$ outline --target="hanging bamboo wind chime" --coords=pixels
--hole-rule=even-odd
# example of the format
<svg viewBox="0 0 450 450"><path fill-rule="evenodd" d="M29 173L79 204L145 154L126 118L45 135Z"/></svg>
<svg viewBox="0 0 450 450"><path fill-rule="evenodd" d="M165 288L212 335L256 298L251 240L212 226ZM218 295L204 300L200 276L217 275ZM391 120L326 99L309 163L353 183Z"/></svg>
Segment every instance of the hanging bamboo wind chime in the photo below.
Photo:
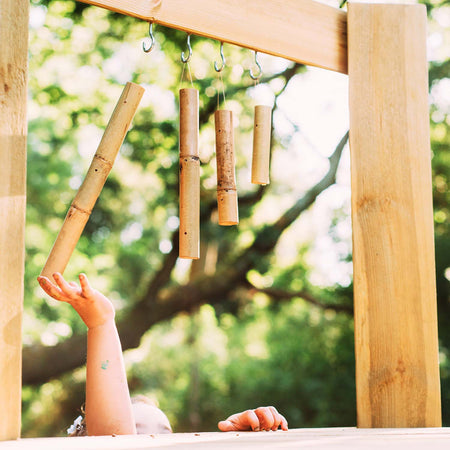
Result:
<svg viewBox="0 0 450 450"><path fill-rule="evenodd" d="M179 94L180 107L179 112L179 215L180 222L179 229L179 258L194 259L199 259L200 255L200 182L200 166L198 142L199 132L199 91L193 87L180 89ZM192 54L190 43L190 37L188 34L188 42L189 54L186 58L182 52L181 60L184 64L188 64Z"/></svg>
<svg viewBox="0 0 450 450"><path fill-rule="evenodd" d="M256 105L254 109L254 128L253 141L252 164L252 169L251 182L254 184L266 185L270 183L270 174L269 176L271 137L271 117L272 109L270 106L262 105ZM257 59L257 52L255 52L255 63L260 71L255 75L250 68L250 76L255 82L255 87L262 75L262 71L261 66Z"/></svg>
<svg viewBox="0 0 450 450"><path fill-rule="evenodd" d="M217 170L217 188L218 216L219 225L228 226L238 224L239 220L238 215L238 201L235 174L235 157L234 142L233 115L231 110L223 109L218 109L215 113L216 160ZM219 74L224 68L226 63L223 52L223 43L221 43L220 53L222 60L222 64L220 69L215 61L214 68ZM223 89L224 104L225 102L225 94Z"/></svg>
<svg viewBox="0 0 450 450"><path fill-rule="evenodd" d="M69 209L62 227L55 241L41 274L51 279L52 275L56 272L63 273L82 233L114 163L116 157L126 135L145 89L134 83L127 83L114 110L85 178L76 195Z"/></svg>

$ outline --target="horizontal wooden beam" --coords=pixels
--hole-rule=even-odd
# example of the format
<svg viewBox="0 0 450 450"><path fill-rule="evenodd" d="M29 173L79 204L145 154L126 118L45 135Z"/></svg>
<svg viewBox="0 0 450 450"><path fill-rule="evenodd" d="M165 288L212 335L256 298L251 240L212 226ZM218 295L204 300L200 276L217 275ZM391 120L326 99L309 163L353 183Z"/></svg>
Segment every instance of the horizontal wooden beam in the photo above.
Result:
<svg viewBox="0 0 450 450"><path fill-rule="evenodd" d="M347 74L347 15L344 11L310 0L168 0L78 0L86 3L102 7L123 14L202 36L288 59L300 63L316 66Z"/></svg>

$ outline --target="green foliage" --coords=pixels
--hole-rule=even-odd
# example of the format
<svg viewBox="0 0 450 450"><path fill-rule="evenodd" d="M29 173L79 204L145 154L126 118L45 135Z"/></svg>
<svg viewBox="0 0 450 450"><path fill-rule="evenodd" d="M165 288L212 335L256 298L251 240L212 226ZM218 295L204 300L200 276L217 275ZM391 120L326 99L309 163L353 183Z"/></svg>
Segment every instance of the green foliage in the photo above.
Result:
<svg viewBox="0 0 450 450"><path fill-rule="evenodd" d="M215 431L218 421L238 411L264 405L273 405L285 414L291 427L354 426L355 418L353 329L352 321L347 315L311 308L299 300L283 304L276 311L267 307L267 299L262 295L250 309L237 316L223 313L218 321L211 306L205 306L194 316L182 316L169 323L154 327L144 341L140 349L127 353L127 361L131 364L130 383L133 394L142 393L158 401L161 408L167 412L176 431L203 430ZM193 419L196 415L202 419L198 425Z"/></svg>

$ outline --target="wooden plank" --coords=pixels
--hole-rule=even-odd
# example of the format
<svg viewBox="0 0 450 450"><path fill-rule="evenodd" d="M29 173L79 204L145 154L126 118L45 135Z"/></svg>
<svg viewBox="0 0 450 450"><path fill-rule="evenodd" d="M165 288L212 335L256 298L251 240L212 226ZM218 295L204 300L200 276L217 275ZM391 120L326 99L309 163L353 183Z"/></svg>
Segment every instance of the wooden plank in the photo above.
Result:
<svg viewBox="0 0 450 450"><path fill-rule="evenodd" d="M447 450L450 437L450 428L428 430L420 429L407 429L385 430L345 428L326 428L322 429L293 429L286 432L281 431L271 432L179 433L159 435L118 436L62 438L50 438L28 439L1 443L1 449L30 450L40 449L53 450L77 450L81 448L85 450L118 450L163 448L190 449L196 450L200 448L206 450L228 449L239 450L270 448L278 449L282 448L294 449L363 450L421 450L425 449L442 450Z"/></svg>
<svg viewBox="0 0 450 450"><path fill-rule="evenodd" d="M21 388L21 331L23 300L25 207L26 201L26 132L27 128L26 115L27 83L28 9L29 2L25 0L0 0L0 87L0 343L0 402L2 406L0 412L0 440L13 439L20 436Z"/></svg>
<svg viewBox="0 0 450 450"><path fill-rule="evenodd" d="M383 5L351 3L348 8L349 46L350 137L353 239L357 405L357 422L359 427L437 427L441 425L440 384L439 379L433 224L426 47L426 10L424 5Z"/></svg>
<svg viewBox="0 0 450 450"><path fill-rule="evenodd" d="M124 14L129 15L191 33L292 60L297 62L320 67L347 74L347 54L346 15L344 11L310 0L209 0L130 0L78 0Z"/></svg>
<svg viewBox="0 0 450 450"><path fill-rule="evenodd" d="M153 6L155 2L152 0L85 0L78 0L95 6L102 7L109 10L134 17L146 20L150 19Z"/></svg>

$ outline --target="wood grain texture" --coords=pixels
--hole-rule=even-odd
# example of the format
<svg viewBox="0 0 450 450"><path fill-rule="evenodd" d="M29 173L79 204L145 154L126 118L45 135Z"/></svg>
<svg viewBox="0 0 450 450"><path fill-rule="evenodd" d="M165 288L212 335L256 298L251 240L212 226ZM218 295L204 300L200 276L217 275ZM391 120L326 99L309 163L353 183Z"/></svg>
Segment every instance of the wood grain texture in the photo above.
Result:
<svg viewBox="0 0 450 450"><path fill-rule="evenodd" d="M144 92L144 88L134 83L127 83L117 103L85 178L76 195L68 211L61 229L51 250L41 274L52 280L53 273L58 272L63 273L75 248L110 172Z"/></svg>
<svg viewBox="0 0 450 450"><path fill-rule="evenodd" d="M297 62L329 69L338 72L347 73L347 47L346 22L347 14L343 11L312 0L248 0L244 2L236 0L150 0L79 0L84 2L157 23L173 28L292 60Z"/></svg>
<svg viewBox="0 0 450 450"><path fill-rule="evenodd" d="M198 259L200 256L200 166L198 142L199 130L199 97L197 89L189 88L180 90L180 116L179 169L179 214L180 218L179 237L179 257L189 259Z"/></svg>
<svg viewBox="0 0 450 450"><path fill-rule="evenodd" d="M64 438L40 438L6 442L2 444L2 449L27 450L43 449L48 450L93 450L106 449L111 450L164 449L191 450L195 449L210 450L241 450L269 448L275 449L332 450L422 450L426 449L439 450L448 450L448 445L450 438L450 428L418 429L399 429L393 430L342 428L316 428L314 429L292 429L288 431L264 432L231 432L221 433L217 432L201 433L174 433L168 434L115 436Z"/></svg>
<svg viewBox="0 0 450 450"><path fill-rule="evenodd" d="M426 11L424 5L376 5L352 3L348 8L349 38L350 139L351 163L354 281L357 400L357 422L359 427L441 427L440 383L439 378L431 174L426 46Z"/></svg>
<svg viewBox="0 0 450 450"><path fill-rule="evenodd" d="M21 354L22 350L21 333L23 302L25 208L26 204L26 141L27 129L26 112L27 90L27 66L29 1L25 0L0 0L0 182L0 359L0 404L2 405L0 415L0 440L14 439L20 436L21 393Z"/></svg>

